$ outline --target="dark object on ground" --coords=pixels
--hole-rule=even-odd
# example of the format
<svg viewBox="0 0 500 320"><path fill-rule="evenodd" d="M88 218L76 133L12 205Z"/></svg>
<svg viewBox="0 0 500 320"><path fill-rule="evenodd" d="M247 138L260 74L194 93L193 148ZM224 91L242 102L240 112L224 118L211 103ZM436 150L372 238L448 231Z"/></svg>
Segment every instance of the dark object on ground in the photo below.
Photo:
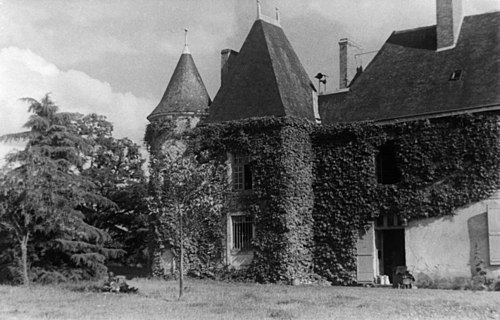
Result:
<svg viewBox="0 0 500 320"><path fill-rule="evenodd" d="M398 266L394 274L393 279L393 287L397 288L410 289L411 289L415 280L414 276L408 271L406 266Z"/></svg>
<svg viewBox="0 0 500 320"><path fill-rule="evenodd" d="M108 276L108 280L103 284L102 291L105 292L126 293L135 293L139 290L137 289L139 288L131 287L127 284L125 280L125 276L116 276L111 272L109 272Z"/></svg>

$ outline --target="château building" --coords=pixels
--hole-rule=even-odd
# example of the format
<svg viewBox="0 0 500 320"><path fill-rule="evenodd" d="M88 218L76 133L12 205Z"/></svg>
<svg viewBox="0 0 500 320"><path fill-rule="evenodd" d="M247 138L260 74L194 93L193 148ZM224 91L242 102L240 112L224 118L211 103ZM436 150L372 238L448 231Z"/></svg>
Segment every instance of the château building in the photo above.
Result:
<svg viewBox="0 0 500 320"><path fill-rule="evenodd" d="M257 16L240 50L224 49L221 53L221 85L212 103L186 46L160 103L148 118L153 123L165 118L178 119L180 128L189 119L190 125L213 126L239 126L249 138L249 146L233 149L227 146L225 155L231 164L230 173L234 193L227 204L227 215L224 264L238 268L252 266L270 274L283 272L265 279L289 281L302 280L309 274L318 274L333 282L346 283L349 276L357 283L371 283L379 275L387 275L395 282L397 267L406 266L418 280L469 277L477 275L477 264L492 277L500 277L500 196L498 192L500 167L495 160L500 155L498 111L500 106L500 11L463 17L461 0L436 0L436 25L393 32L365 69L349 67L352 42L346 38L339 41L340 88L336 93L319 95L280 25L279 16L271 18L262 14L259 6ZM268 164L277 171L265 172L263 155L269 155ZM279 188L269 187L274 182ZM267 142L271 134L274 140Z"/></svg>

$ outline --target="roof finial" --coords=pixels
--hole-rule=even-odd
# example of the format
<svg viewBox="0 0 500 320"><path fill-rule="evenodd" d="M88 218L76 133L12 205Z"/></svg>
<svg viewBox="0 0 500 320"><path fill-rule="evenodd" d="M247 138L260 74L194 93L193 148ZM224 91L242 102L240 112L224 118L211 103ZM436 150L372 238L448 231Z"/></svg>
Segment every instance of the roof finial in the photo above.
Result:
<svg viewBox="0 0 500 320"><path fill-rule="evenodd" d="M185 43L184 47L183 54L190 54L189 48L188 45L188 33L189 29L187 27L184 29L185 33Z"/></svg>
<svg viewBox="0 0 500 320"><path fill-rule="evenodd" d="M278 9L278 7L275 8L276 14L276 22L279 26L280 23L279 7Z"/></svg>
<svg viewBox="0 0 500 320"><path fill-rule="evenodd" d="M261 4L260 0L257 0L257 19L260 20L262 15L261 10Z"/></svg>

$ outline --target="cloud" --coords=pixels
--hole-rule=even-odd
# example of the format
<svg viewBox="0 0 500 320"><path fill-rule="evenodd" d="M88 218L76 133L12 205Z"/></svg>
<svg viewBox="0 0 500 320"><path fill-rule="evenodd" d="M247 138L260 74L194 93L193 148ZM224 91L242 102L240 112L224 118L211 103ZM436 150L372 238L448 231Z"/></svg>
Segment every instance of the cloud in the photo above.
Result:
<svg viewBox="0 0 500 320"><path fill-rule="evenodd" d="M40 99L46 93L51 92L51 96L62 111L85 113L95 113L103 115L114 124L114 135L119 138L127 136L137 143L142 144L142 139L146 123L146 116L153 110L156 105L153 101L136 96L130 93L123 93L114 91L110 84L93 78L78 70L63 70L29 50L15 47L11 47L0 50L0 102L0 135L8 133L23 131L22 125L28 119L27 105L18 98L29 97ZM3 144L0 149L0 158L3 158L5 151L10 145Z"/></svg>
<svg viewBox="0 0 500 320"><path fill-rule="evenodd" d="M33 2L28 4L12 1L8 1L0 5L0 19L2 27L0 31L0 45L22 47L26 45L54 61L58 61L59 66L70 66L81 61L94 61L109 53L118 54L138 54L139 50L123 39L118 38L114 34L98 32L99 28L95 25L90 25L88 21L82 19L85 17L78 3L66 4L56 1L51 3ZM76 19L77 11L81 14L80 19Z"/></svg>

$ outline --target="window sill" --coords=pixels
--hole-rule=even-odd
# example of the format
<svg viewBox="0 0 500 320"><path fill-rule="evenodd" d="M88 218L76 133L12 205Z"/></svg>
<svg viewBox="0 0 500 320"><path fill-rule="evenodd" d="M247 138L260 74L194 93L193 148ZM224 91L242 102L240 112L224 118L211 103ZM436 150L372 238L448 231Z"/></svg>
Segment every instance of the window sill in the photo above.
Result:
<svg viewBox="0 0 500 320"><path fill-rule="evenodd" d="M253 249L231 249L230 251L231 255L252 255L254 251Z"/></svg>
<svg viewBox="0 0 500 320"><path fill-rule="evenodd" d="M230 192L234 195L249 195L253 193L253 189L249 189L243 190L243 189L241 190L233 190Z"/></svg>

